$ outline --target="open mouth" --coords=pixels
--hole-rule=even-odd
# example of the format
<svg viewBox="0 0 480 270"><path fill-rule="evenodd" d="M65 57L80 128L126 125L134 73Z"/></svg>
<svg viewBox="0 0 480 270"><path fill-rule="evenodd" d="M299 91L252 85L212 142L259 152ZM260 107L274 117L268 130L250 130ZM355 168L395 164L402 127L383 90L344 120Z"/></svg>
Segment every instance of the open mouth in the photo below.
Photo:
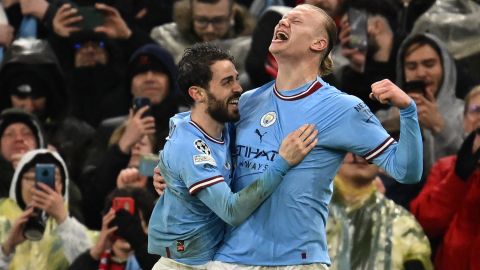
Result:
<svg viewBox="0 0 480 270"><path fill-rule="evenodd" d="M280 41L287 41L289 38L288 34L282 31L278 31L275 36L275 40Z"/></svg>

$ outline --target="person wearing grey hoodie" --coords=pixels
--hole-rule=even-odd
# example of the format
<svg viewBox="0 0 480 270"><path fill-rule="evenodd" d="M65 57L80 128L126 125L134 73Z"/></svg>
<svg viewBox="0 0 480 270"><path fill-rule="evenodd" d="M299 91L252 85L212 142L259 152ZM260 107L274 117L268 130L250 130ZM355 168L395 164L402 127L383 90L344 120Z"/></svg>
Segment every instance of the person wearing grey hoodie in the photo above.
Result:
<svg viewBox="0 0 480 270"><path fill-rule="evenodd" d="M69 175L65 163L58 153L45 149L38 149L26 153L20 160L12 179L9 196L5 198L0 198L0 240L1 244L0 261L0 269L66 269L73 260L92 245L86 228L74 218L69 216L68 205ZM34 208L42 211L41 217L45 221L41 238L34 240L25 239L24 229L29 219L37 213ZM43 183L35 183L36 173L35 166L40 163L46 163L55 165L55 180L54 189Z"/></svg>
<svg viewBox="0 0 480 270"><path fill-rule="evenodd" d="M462 123L464 102L455 96L455 92L457 80L457 72L453 59L447 50L446 45L433 34L424 33L411 35L405 39L400 48L397 57L397 83L404 89L408 88L408 83L414 81L422 81L424 85L423 93L413 91L423 89L414 89L409 94L417 104L419 121L422 132L424 147L424 175L428 173L429 169L435 161L442 157L456 153L463 141L464 136ZM398 111L393 107L387 110L378 111L377 115L389 132L395 133L399 128Z"/></svg>

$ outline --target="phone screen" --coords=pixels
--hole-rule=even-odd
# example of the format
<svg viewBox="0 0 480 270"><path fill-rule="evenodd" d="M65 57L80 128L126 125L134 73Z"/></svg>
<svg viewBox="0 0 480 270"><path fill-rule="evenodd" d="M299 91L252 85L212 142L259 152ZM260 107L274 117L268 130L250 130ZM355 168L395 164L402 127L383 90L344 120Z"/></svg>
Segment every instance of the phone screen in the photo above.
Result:
<svg viewBox="0 0 480 270"><path fill-rule="evenodd" d="M350 35L349 47L358 49L360 51L366 51L368 46L367 25L367 15L364 11L354 8L348 8L348 15L349 25L351 30Z"/></svg>
<svg viewBox="0 0 480 270"><path fill-rule="evenodd" d="M152 154L148 154L146 155L142 155L140 159L139 169L140 175L151 177L154 175L154 169L157 165L159 161L159 159L157 155Z"/></svg>
<svg viewBox="0 0 480 270"><path fill-rule="evenodd" d="M35 165L35 178L37 182L40 182L45 184L49 186L50 188L55 189L55 165L53 164L39 164L41 163Z"/></svg>

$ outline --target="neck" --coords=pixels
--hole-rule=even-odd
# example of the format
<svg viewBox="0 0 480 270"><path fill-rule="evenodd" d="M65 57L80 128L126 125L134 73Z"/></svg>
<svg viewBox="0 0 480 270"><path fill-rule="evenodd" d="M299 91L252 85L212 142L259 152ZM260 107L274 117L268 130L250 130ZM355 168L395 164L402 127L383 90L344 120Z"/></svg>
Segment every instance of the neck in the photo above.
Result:
<svg viewBox="0 0 480 270"><path fill-rule="evenodd" d="M277 57L278 66L278 70L276 82L276 86L279 91L287 90L291 90L297 88L302 85L308 82L316 79L319 73L319 61L317 57L309 55L310 59L282 59L281 57Z"/></svg>
<svg viewBox="0 0 480 270"><path fill-rule="evenodd" d="M335 178L336 189L345 204L353 209L360 207L370 196L375 190L375 188L372 182L374 179L371 181L356 181L347 177L341 176L340 174Z"/></svg>
<svg viewBox="0 0 480 270"><path fill-rule="evenodd" d="M224 129L224 123L221 123L215 120L206 112L206 108L202 106L198 105L193 107L192 108L191 113L191 117L192 121L196 123L199 126L209 135L214 138L219 139L221 138L223 129Z"/></svg>

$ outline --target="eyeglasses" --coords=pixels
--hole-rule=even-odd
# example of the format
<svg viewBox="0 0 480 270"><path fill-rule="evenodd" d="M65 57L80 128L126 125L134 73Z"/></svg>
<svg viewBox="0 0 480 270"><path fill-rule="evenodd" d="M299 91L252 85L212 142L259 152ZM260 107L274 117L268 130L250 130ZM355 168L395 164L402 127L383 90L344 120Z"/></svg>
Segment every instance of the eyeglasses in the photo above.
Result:
<svg viewBox="0 0 480 270"><path fill-rule="evenodd" d="M230 17L228 16L221 16L213 17L209 18L209 17L198 16L194 16L193 19L194 21L199 27L204 28L205 28L210 24L214 27L218 28L223 26L229 21Z"/></svg>

